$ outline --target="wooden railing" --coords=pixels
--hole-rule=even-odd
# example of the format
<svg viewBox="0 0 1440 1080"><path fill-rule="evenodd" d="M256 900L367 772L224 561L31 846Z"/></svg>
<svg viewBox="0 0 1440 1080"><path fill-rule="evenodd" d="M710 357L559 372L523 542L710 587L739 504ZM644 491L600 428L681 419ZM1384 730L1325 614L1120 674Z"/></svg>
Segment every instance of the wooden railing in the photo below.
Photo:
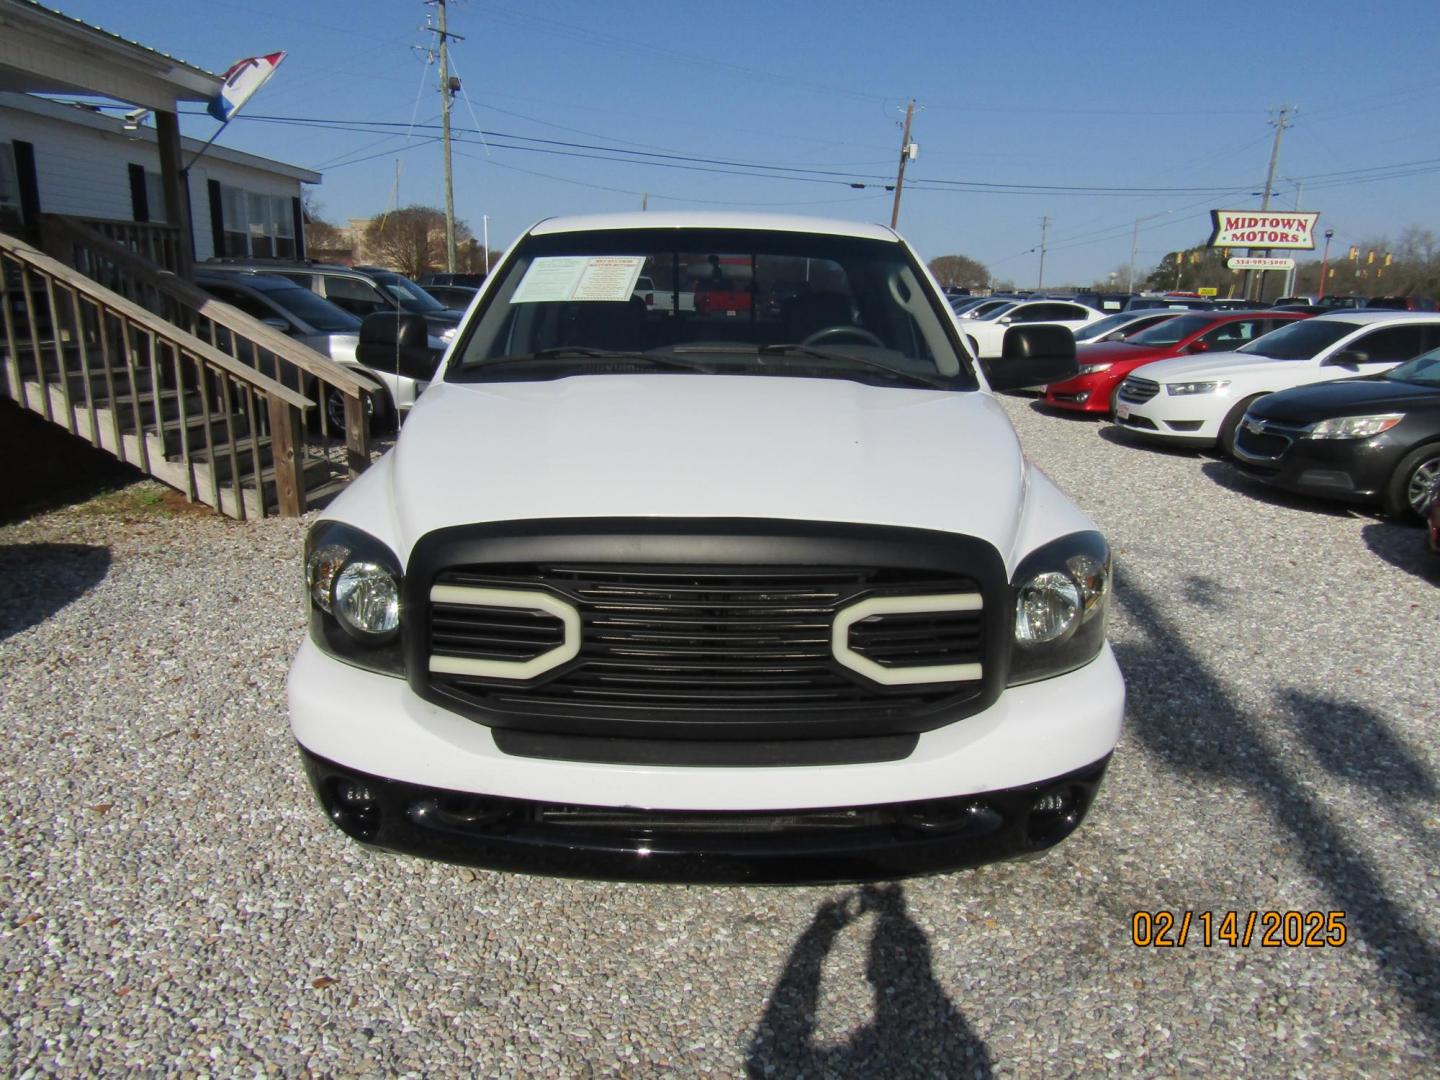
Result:
<svg viewBox="0 0 1440 1080"><path fill-rule="evenodd" d="M3 312L5 389L17 402L164 481L234 517L264 516L272 506L283 515L299 515L306 506L305 417L314 401L16 238L0 233L0 308Z"/></svg>
<svg viewBox="0 0 1440 1080"><path fill-rule="evenodd" d="M178 226L159 223L145 223L95 218L74 217L66 219L91 230L156 265L173 273L180 273L182 268L181 253L181 233Z"/></svg>
<svg viewBox="0 0 1440 1080"><path fill-rule="evenodd" d="M369 427L365 397L380 392L380 385L243 312L210 296L190 282L158 269L130 249L99 234L89 222L55 215L44 215L41 228L43 246L48 253L82 273L280 383L320 403L315 420L321 442L342 438L346 447L346 463L353 477L370 465ZM344 430L336 430L328 404L343 402Z"/></svg>

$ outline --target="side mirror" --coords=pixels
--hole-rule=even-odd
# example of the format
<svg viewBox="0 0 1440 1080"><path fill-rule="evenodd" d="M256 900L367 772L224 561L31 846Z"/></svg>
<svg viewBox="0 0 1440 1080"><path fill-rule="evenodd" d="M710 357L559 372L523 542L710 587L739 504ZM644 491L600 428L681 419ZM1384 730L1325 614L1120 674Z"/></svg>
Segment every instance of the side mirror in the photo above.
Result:
<svg viewBox="0 0 1440 1080"><path fill-rule="evenodd" d="M1189 345L1186 350L1189 353L1202 353L1210 351L1210 344L1201 338Z"/></svg>
<svg viewBox="0 0 1440 1080"><path fill-rule="evenodd" d="M1126 340L1127 332L1123 330L1116 330L1105 336L1101 341L1112 342Z"/></svg>
<svg viewBox="0 0 1440 1080"><path fill-rule="evenodd" d="M1067 327L1041 324L1011 328L1004 336L1001 356L997 359L981 360L981 366L992 389L1002 391L1038 386L1071 378L1079 373L1073 334Z"/></svg>
<svg viewBox="0 0 1440 1080"><path fill-rule="evenodd" d="M1358 350L1342 350L1324 361L1324 366L1339 366L1347 368L1355 368L1362 364L1369 362L1370 358L1366 352Z"/></svg>
<svg viewBox="0 0 1440 1080"><path fill-rule="evenodd" d="M1000 325L1010 325L1013 321L1013 317L1006 315L997 319L997 323Z"/></svg>
<svg viewBox="0 0 1440 1080"><path fill-rule="evenodd" d="M377 312L366 317L361 325L356 355L358 362L377 371L392 372L420 380L432 379L443 351L431 346L427 323L422 316L408 313Z"/></svg>

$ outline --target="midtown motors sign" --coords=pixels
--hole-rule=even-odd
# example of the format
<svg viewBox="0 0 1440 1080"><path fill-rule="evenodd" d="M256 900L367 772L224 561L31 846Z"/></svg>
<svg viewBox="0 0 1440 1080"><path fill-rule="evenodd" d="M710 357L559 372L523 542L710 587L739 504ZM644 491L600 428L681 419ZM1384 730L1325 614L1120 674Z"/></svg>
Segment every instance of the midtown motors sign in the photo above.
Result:
<svg viewBox="0 0 1440 1080"><path fill-rule="evenodd" d="M1262 212L1251 210L1212 210L1212 234L1208 242L1209 247L1240 247L1315 250L1314 234L1319 212Z"/></svg>

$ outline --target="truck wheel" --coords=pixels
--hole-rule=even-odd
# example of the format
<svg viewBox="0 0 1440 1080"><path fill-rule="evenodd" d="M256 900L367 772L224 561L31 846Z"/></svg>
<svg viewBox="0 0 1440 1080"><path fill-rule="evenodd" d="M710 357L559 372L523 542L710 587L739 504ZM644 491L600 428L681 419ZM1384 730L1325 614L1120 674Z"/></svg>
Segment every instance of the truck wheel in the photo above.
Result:
<svg viewBox="0 0 1440 1080"><path fill-rule="evenodd" d="M1218 447L1225 456L1233 457L1236 434L1239 425L1249 407L1265 394L1257 394L1244 399L1235 405L1227 415L1220 428L1217 439Z"/></svg>
<svg viewBox="0 0 1440 1080"><path fill-rule="evenodd" d="M1401 521L1414 521L1421 518L1433 490L1440 493L1440 464L1440 444L1427 444L1411 452L1399 463L1386 486L1383 496L1383 507L1386 514L1393 519Z"/></svg>

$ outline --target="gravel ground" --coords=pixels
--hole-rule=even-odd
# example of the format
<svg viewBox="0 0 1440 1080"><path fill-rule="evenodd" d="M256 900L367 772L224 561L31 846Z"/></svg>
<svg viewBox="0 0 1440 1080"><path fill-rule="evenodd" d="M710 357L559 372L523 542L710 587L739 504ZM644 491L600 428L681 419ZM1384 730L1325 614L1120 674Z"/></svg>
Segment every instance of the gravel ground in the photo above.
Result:
<svg viewBox="0 0 1440 1080"><path fill-rule="evenodd" d="M304 784L285 721L286 663L302 635L296 521L240 525L174 508L147 485L0 529L0 710L8 745L1 764L0 1070L9 1075L140 1070L189 1074L790 1075L1433 1075L1440 1036L1440 800L1438 796L1440 578L1418 531L1320 504L1258 492L1213 458L1124 446L1091 422L1044 416L1016 398L1007 402L1032 456L1095 517L1117 551L1118 601L1110 631L1130 688L1126 731L1098 804L1084 829L1045 858L870 890L630 886L497 875L366 853L325 823ZM1130 943L1132 911L1343 910L1350 940L1338 949L1232 947L1138 948Z"/></svg>

